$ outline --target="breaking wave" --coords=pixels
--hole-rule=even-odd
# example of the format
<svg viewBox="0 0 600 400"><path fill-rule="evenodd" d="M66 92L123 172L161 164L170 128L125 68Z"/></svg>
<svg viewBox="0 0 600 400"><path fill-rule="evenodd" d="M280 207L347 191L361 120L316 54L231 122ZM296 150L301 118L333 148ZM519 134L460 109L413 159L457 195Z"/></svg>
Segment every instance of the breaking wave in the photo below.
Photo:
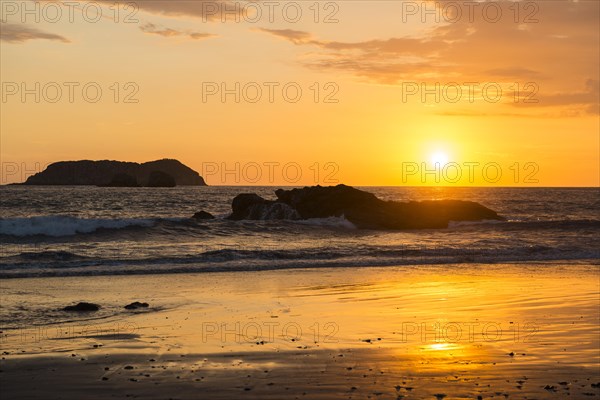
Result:
<svg viewBox="0 0 600 400"><path fill-rule="evenodd" d="M152 219L87 219L64 215L62 216L40 216L25 218L10 218L0 219L0 235L23 237L40 235L54 237L72 236L77 234L90 233L94 232L100 229L120 229L133 226L142 227L151 227L156 221Z"/></svg>

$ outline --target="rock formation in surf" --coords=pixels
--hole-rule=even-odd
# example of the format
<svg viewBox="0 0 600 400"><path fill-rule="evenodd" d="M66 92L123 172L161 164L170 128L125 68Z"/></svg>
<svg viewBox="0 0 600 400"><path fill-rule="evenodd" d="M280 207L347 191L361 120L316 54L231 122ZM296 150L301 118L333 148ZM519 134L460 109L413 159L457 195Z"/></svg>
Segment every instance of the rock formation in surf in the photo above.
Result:
<svg viewBox="0 0 600 400"><path fill-rule="evenodd" d="M241 220L245 219L256 220L285 220L283 219L296 220L301 219L300 214L288 204L278 201L274 201L266 200L255 194L240 194L233 199L232 204L233 213L227 218L234 220Z"/></svg>
<svg viewBox="0 0 600 400"><path fill-rule="evenodd" d="M280 189L275 192L277 201L266 200L255 194L241 194L235 197L232 203L232 213L228 218L232 220L251 219L255 220L276 219L288 219L293 220L315 218L338 217L343 216L359 228L374 229L423 229L446 228L451 221L503 220L496 212L476 202L456 200L442 200L399 202L381 200L371 193L343 185L324 187L318 186L287 190Z"/></svg>

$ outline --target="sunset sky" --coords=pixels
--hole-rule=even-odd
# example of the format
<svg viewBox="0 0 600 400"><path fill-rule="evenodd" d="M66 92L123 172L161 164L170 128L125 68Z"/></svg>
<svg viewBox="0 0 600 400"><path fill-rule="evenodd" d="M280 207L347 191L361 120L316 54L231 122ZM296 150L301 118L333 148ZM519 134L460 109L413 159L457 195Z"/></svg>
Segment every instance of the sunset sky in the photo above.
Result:
<svg viewBox="0 0 600 400"><path fill-rule="evenodd" d="M2 0L1 65L2 92L1 139L2 184L22 181L36 168L58 160L107 159L142 162L162 158L176 158L204 175L209 185L255 184L300 185L344 183L352 185L406 185L599 186L599 97L599 1L487 1L483 2L329 1L268 2L220 1L135 1L116 5L114 0L79 3L73 7L47 2L17 2ZM441 168L439 183L433 174L422 175L423 166L433 169L436 164ZM92 102L97 87L103 91L97 102ZM222 84L231 91L222 99ZM303 94L295 99L297 87Z"/></svg>

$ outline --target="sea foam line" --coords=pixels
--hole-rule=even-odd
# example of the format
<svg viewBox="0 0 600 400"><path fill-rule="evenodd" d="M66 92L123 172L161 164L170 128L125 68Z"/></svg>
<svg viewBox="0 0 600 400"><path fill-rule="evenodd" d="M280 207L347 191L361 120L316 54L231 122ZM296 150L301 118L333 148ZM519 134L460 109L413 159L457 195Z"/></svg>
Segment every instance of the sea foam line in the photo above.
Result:
<svg viewBox="0 0 600 400"><path fill-rule="evenodd" d="M150 219L100 219L96 218L88 219L69 216L60 215L56 216L43 216L16 218L8 218L0 219L0 235L8 235L22 237L40 235L55 237L70 236L83 233L91 233L101 229L120 229L131 226L148 227L153 226L156 220Z"/></svg>

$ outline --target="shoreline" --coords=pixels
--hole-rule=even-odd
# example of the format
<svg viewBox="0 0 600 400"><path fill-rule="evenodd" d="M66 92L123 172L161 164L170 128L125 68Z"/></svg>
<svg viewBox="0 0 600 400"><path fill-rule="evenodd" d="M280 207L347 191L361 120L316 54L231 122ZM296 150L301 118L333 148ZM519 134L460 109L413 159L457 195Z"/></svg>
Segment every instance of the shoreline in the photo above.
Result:
<svg viewBox="0 0 600 400"><path fill-rule="evenodd" d="M600 382L599 326L600 286L597 264L539 266L532 263L499 265L479 264L449 266L340 268L182 274L10 279L2 281L2 321L12 319L14 327L3 326L1 336L0 384L10 398L103 398L116 395L149 398L367 398L435 398L435 394L451 398L532 397L600 395L599 389L590 385ZM103 306L95 316L61 313L57 308L80 301L90 301ZM149 310L124 311L123 306L133 301L148 301Z"/></svg>
<svg viewBox="0 0 600 400"><path fill-rule="evenodd" d="M476 265L497 267L506 265L517 266L533 265L537 267L544 266L550 267L559 265L563 267L568 263L569 268L579 266L594 265L600 268L600 258L553 259L521 260L496 260L464 261L430 260L430 262L423 262L423 260L413 260L415 262L400 264L396 261L385 263L353 264L346 261L320 263L310 260L311 266L298 266L294 264L274 266L237 267L233 266L198 269L175 269L171 268L167 270L158 269L154 270L150 269L120 271L109 271L69 274L64 273L35 275L24 275L16 276L0 272L0 282L5 281L31 279L46 279L110 277L188 275L232 273L252 273L286 271L298 271L358 269L380 269L417 268L421 269L428 268L459 268L464 265L468 267ZM274 264L282 260L273 260ZM140 268L147 267L141 264Z"/></svg>

